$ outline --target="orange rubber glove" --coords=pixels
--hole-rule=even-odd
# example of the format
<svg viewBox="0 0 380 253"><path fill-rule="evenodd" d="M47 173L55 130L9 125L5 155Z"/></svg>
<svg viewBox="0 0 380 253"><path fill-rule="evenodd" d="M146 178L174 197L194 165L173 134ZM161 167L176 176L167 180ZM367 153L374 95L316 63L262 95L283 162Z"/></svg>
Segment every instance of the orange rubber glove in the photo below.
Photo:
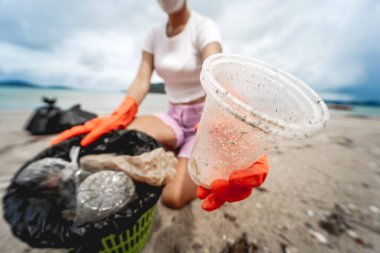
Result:
<svg viewBox="0 0 380 253"><path fill-rule="evenodd" d="M219 179L215 180L211 183L210 189L207 189L201 186L198 186L196 195L199 199L203 200L202 208L207 211L212 211L219 208L221 206L226 202L235 202L243 200L250 196L252 192L253 188L259 187L265 180L268 173L269 168L268 161L268 156L264 155L258 160L248 168L235 171L231 173L228 180Z"/></svg>
<svg viewBox="0 0 380 253"><path fill-rule="evenodd" d="M264 155L248 168L235 171L231 173L228 180L219 179L212 182L209 190L201 186L198 186L196 194L199 199L203 200L202 208L207 211L212 211L217 209L226 202L237 202L245 199L251 195L253 188L259 187L265 180L269 169L268 160L268 156ZM195 124L195 130L198 131L199 123Z"/></svg>
<svg viewBox="0 0 380 253"><path fill-rule="evenodd" d="M89 145L100 137L100 136L113 130L123 129L126 128L133 119L136 114L138 109L138 105L135 99L131 96L127 96L116 110L109 116L103 117L99 117L91 120L85 123L84 125L76 126L61 133L54 139L52 140L51 144L54 145L63 141L79 135L89 133L81 140L80 145L84 147Z"/></svg>

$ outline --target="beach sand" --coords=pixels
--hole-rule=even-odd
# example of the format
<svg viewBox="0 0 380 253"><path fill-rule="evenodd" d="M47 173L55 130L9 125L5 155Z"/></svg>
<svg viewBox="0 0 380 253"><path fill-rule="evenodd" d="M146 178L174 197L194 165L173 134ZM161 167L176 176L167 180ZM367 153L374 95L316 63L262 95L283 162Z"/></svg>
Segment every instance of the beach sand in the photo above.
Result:
<svg viewBox="0 0 380 253"><path fill-rule="evenodd" d="M193 252L227 253L232 252L279 252L283 253L308 252L380 252L380 119L333 115L326 128L314 138L281 146L270 154L270 170L268 178L262 188L254 191L253 196L243 202L225 205L217 211L209 213L201 210L201 202L197 200L181 210L171 210L159 204L150 241L143 251L144 253ZM4 113L0 114L0 187L2 195L9 180L17 169L25 162L47 146L52 137L34 137L21 130L30 113ZM17 252L66 252L61 250L44 250L32 249L14 237L5 221L1 218L0 231L0 252ZM337 235L330 234L319 224L333 213L336 214L324 225ZM238 247L246 247L251 249L238 251ZM240 244L235 244L240 238Z"/></svg>

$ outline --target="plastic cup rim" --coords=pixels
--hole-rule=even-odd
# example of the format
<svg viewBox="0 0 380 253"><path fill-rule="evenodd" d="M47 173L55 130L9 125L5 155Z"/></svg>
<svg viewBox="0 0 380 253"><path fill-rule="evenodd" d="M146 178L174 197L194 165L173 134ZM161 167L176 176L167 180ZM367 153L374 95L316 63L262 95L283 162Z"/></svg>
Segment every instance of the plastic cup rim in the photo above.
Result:
<svg viewBox="0 0 380 253"><path fill-rule="evenodd" d="M272 130L276 130L274 133L283 137L302 138L314 135L324 126L329 118L329 113L326 105L318 94L301 80L287 72L279 68L260 60L233 54L226 54L221 53L212 55L205 60L202 66L201 77L201 83L207 94L212 96L215 99L227 110L236 117L246 122L252 126L260 129L265 132L274 132ZM296 89L307 95L307 99L315 98L318 103L313 103L315 107L319 106L321 110L321 115L315 123L311 124L298 124L290 122L287 122L254 109L231 94L224 88L219 83L212 74L213 69L220 63L234 63L246 65L252 64L263 68L268 71L275 73L275 74L293 84ZM227 100L237 106L242 110L247 113L248 117L234 110L224 101ZM212 85L210 86L205 83L205 80ZM262 124L257 124L259 122Z"/></svg>

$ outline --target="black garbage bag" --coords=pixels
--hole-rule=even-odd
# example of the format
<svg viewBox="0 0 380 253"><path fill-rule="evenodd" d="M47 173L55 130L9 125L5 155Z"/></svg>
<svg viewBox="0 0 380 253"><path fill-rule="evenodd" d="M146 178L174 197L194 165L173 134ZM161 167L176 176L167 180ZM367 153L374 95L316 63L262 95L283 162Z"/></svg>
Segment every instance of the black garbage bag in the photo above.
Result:
<svg viewBox="0 0 380 253"><path fill-rule="evenodd" d="M56 99L51 99L44 97L42 99L45 105L37 109L28 122L25 128L29 132L34 135L53 134L61 131L60 122L62 111L61 109L55 106Z"/></svg>
<svg viewBox="0 0 380 253"><path fill-rule="evenodd" d="M42 99L45 105L41 107L36 110L28 121L25 128L28 131L33 135L43 135L54 134L59 133L74 126L83 124L83 123L96 117L97 115L93 113L85 111L81 109L79 104L75 105L67 110L63 110L56 106L56 99L51 99L44 97Z"/></svg>
<svg viewBox="0 0 380 253"><path fill-rule="evenodd" d="M73 146L78 146L83 135L68 140L45 150L23 165L13 178L3 197L4 218L10 225L14 235L33 247L42 248L71 248L70 252L110 252L121 249L127 250L147 240L152 222L154 207L160 196L163 187L152 186L134 181L137 198L133 200L119 212L97 222L87 223L77 227L73 221L67 218L67 214L75 208L75 195L77 186L73 180L63 180L58 183L59 187L54 187L58 184L41 184L40 182L45 181L52 175L66 166L55 166L51 170L46 167L42 176L33 175L32 179L39 182L26 183L22 176L25 169L34 162L49 158L59 158L65 161L70 161L69 152ZM109 133L103 136L86 148L81 148L78 159L83 156L90 154L113 153L129 155L138 155L163 146L153 138L141 132L132 130L122 130Z"/></svg>
<svg viewBox="0 0 380 253"><path fill-rule="evenodd" d="M82 110L79 104L77 104L68 109L63 111L59 121L61 129L65 130L77 125L81 125L85 123L87 121L96 117L97 115L93 113Z"/></svg>

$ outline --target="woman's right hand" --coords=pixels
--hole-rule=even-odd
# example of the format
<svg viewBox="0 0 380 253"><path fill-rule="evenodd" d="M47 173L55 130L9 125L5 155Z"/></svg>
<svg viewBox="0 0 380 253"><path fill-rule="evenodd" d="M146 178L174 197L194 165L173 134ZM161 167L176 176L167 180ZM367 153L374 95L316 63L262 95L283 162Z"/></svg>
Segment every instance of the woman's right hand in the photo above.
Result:
<svg viewBox="0 0 380 253"><path fill-rule="evenodd" d="M257 188L263 184L267 176L269 170L268 157L269 156L265 155L247 168L235 171L231 173L228 180L219 179L215 180L211 183L210 189L207 189L201 186L198 186L197 191L197 197L203 201L202 208L207 211L212 211L217 209L221 206L226 202L237 202L243 200L247 198L251 195L253 188Z"/></svg>
<svg viewBox="0 0 380 253"><path fill-rule="evenodd" d="M96 140L101 136L113 130L123 129L127 127L133 119L137 112L138 106L136 100L131 96L127 96L119 107L109 116L103 117L99 117L91 120L85 123L84 125L76 126L63 132L56 137L51 143L53 145L57 144L63 141L79 135L88 134L81 140L80 145L84 147L89 145Z"/></svg>

